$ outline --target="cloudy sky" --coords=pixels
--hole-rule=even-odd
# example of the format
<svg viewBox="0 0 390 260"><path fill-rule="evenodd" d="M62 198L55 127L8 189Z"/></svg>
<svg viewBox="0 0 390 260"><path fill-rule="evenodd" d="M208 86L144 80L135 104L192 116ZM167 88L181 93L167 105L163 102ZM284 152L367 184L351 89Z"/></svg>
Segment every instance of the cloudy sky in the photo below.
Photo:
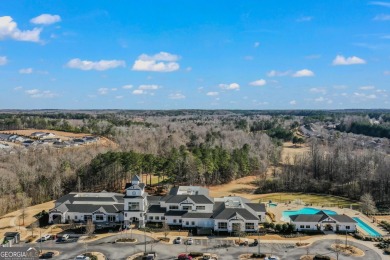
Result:
<svg viewBox="0 0 390 260"><path fill-rule="evenodd" d="M301 109L374 108L390 108L390 2L354 0L294 1L270 0L222 1L162 1L158 0L130 1L67 0L59 1L39 0L1 0L0 8L0 109L64 108L73 109L102 109L106 108L129 109L176 109L180 108L223 109Z"/></svg>

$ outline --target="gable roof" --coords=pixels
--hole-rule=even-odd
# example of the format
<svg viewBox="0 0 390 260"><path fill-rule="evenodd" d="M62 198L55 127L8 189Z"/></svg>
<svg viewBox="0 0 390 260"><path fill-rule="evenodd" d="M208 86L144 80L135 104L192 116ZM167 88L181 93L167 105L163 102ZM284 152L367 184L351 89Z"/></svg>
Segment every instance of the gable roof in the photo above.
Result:
<svg viewBox="0 0 390 260"><path fill-rule="evenodd" d="M256 212L266 212L266 209L265 204L261 203L247 203L245 204Z"/></svg>
<svg viewBox="0 0 390 260"><path fill-rule="evenodd" d="M225 208L220 211L215 212L213 216L214 219L221 219L228 220L234 217L240 217L240 216L246 220L259 220L259 218L258 217L254 215L246 209L244 208Z"/></svg>
<svg viewBox="0 0 390 260"><path fill-rule="evenodd" d="M145 185L144 183L135 184L129 183L127 183L125 187L125 190L131 189L135 189L139 190L140 189L144 189Z"/></svg>
<svg viewBox="0 0 390 260"><path fill-rule="evenodd" d="M203 195L169 195L164 197L164 199L166 203L180 203L188 199L192 200L194 203L199 204L212 204L214 203L212 199L207 196Z"/></svg>
<svg viewBox="0 0 390 260"><path fill-rule="evenodd" d="M133 181L137 181L140 182L140 179L138 175L134 175L131 180L133 183Z"/></svg>
<svg viewBox="0 0 390 260"><path fill-rule="evenodd" d="M356 221L346 215L328 215L325 213L319 213L311 215L309 214L291 215L290 218L293 222L303 222L318 223L328 218L330 218L336 221L336 222L345 223L355 223Z"/></svg>
<svg viewBox="0 0 390 260"><path fill-rule="evenodd" d="M159 205L152 205L148 208L147 213L165 213L166 209L167 208L163 208Z"/></svg>
<svg viewBox="0 0 390 260"><path fill-rule="evenodd" d="M213 213L208 213L192 212L187 212L186 214L182 215L182 218L211 218L213 217Z"/></svg>

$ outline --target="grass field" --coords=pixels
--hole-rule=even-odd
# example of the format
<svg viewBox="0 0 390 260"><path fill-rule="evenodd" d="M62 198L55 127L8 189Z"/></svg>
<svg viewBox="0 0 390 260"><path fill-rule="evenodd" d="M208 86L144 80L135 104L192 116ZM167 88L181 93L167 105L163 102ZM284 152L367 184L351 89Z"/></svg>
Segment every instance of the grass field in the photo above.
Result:
<svg viewBox="0 0 390 260"><path fill-rule="evenodd" d="M270 201L280 203L285 203L291 201L301 200L305 204L312 204L316 206L328 206L330 205L335 206L348 207L351 205L354 207L360 206L358 202L350 200L346 198L339 197L327 195L312 194L298 193L273 193L269 194L259 195L257 201L266 202ZM252 200L255 201L257 200Z"/></svg>

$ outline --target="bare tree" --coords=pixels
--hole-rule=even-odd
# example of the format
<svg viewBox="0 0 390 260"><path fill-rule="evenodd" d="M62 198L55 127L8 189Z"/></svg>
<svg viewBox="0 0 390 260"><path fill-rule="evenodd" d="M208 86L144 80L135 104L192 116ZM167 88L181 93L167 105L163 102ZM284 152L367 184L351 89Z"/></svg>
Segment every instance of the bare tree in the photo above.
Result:
<svg viewBox="0 0 390 260"><path fill-rule="evenodd" d="M90 237L91 237L95 230L95 224L92 223L94 222L90 219L88 219L85 227L85 231L87 236Z"/></svg>
<svg viewBox="0 0 390 260"><path fill-rule="evenodd" d="M363 212L368 215L370 215L377 212L377 209L375 203L371 194L367 193L366 193L362 195L360 199L362 212Z"/></svg>
<svg viewBox="0 0 390 260"><path fill-rule="evenodd" d="M31 237L34 238L34 231L38 226L38 222L33 222L30 226L31 233Z"/></svg>

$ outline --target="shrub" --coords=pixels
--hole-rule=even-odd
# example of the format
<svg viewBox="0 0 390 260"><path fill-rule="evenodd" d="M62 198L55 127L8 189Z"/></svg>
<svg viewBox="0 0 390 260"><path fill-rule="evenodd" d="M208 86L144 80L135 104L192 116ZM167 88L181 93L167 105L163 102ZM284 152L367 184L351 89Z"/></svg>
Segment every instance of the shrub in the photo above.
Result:
<svg viewBox="0 0 390 260"><path fill-rule="evenodd" d="M388 248L383 251L387 254L390 254L390 248Z"/></svg>
<svg viewBox="0 0 390 260"><path fill-rule="evenodd" d="M191 252L188 254L192 257L199 257L203 256L203 253L201 252Z"/></svg>
<svg viewBox="0 0 390 260"><path fill-rule="evenodd" d="M265 258L266 256L267 255L260 253L262 254L253 253L251 256L251 258Z"/></svg>
<svg viewBox="0 0 390 260"><path fill-rule="evenodd" d="M328 256L318 255L314 255L316 256L312 259L315 260L329 260L332 259Z"/></svg>

